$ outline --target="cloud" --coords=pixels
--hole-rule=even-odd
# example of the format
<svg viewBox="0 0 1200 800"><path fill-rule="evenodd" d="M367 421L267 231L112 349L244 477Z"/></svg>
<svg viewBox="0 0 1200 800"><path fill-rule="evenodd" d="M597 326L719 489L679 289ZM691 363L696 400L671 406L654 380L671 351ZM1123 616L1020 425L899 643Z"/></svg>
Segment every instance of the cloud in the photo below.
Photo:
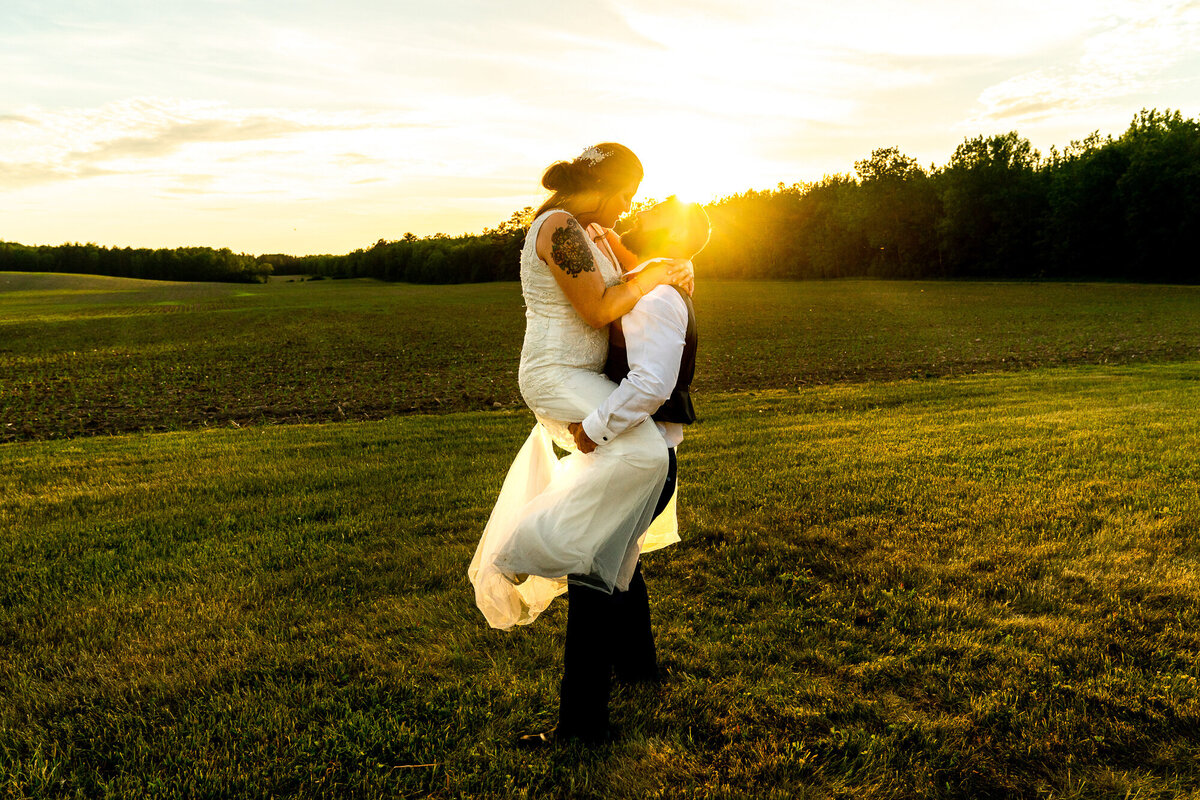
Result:
<svg viewBox="0 0 1200 800"><path fill-rule="evenodd" d="M300 132L318 130L330 130L330 126L308 126L285 119L275 119L259 117L240 121L214 119L190 122L171 123L147 135L124 137L106 141L89 150L72 152L68 158L81 161L99 162L127 158L145 159L161 157L175 152L186 145L199 142L211 143L218 142L257 141Z"/></svg>
<svg viewBox="0 0 1200 800"><path fill-rule="evenodd" d="M90 109L49 110L36 108L5 116L0 122L21 123L0 127L0 150L10 157L0 162L0 191L64 180L117 175L180 174L199 161L214 174L229 170L217 166L219 162L244 161L248 156L262 162L289 158L304 150L305 137L326 133L382 133L399 129L428 127L428 123L414 123L390 112L302 112L291 110L238 110L219 104L137 98ZM339 162L344 166L364 166L382 161L363 154L348 154L358 158ZM186 151L195 146L217 151L202 157L188 157ZM291 140L291 149L263 150L263 144ZM27 135L27 125L44 130L36 137ZM243 145L243 152L228 152L232 145ZM254 150L244 151L245 144L253 145Z"/></svg>
<svg viewBox="0 0 1200 800"><path fill-rule="evenodd" d="M0 191L19 189L37 185L62 181L100 177L119 174L111 170L107 170L93 165L81 165L77 167L59 164L33 162L29 163L0 162Z"/></svg>
<svg viewBox="0 0 1200 800"><path fill-rule="evenodd" d="M40 163L16 163L0 162L0 187L15 188L41 183L73 178L74 174L56 165Z"/></svg>
<svg viewBox="0 0 1200 800"><path fill-rule="evenodd" d="M346 167L353 166L368 166L381 165L387 163L385 159L378 158L359 153L342 153L337 158L336 163L340 166Z"/></svg>
<svg viewBox="0 0 1200 800"><path fill-rule="evenodd" d="M1120 3L1110 5L1098 28L1089 32L1075 51L1078 55L1074 60L1022 73L987 88L979 94L977 111L965 124L974 127L997 121L1012 126L1022 122L1034 123L1068 112L1084 111L1132 96L1152 94L1158 89L1170 69L1192 57L1200 50L1200 3L1195 0L1175 0L1164 4L1147 5Z"/></svg>

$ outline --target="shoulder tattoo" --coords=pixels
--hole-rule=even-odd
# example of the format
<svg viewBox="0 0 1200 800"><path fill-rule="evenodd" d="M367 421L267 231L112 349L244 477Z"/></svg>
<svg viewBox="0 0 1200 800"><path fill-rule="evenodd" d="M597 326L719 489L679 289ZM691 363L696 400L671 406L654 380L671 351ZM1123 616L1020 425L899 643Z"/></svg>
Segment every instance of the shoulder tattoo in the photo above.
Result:
<svg viewBox="0 0 1200 800"><path fill-rule="evenodd" d="M596 270L592 255L588 246L586 235L576 220L571 219L567 225L553 231L551 238L551 256L554 261L564 272L573 277L585 272L592 272Z"/></svg>

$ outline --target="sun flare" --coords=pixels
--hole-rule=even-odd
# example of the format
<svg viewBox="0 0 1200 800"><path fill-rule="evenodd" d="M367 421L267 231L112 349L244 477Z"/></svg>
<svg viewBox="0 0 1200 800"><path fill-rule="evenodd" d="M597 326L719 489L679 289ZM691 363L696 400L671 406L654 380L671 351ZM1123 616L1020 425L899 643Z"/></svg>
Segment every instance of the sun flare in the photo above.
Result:
<svg viewBox="0 0 1200 800"><path fill-rule="evenodd" d="M722 155L745 151L730 143L716 142L713 137L681 136L678 129L670 128L658 137L637 142L633 147L643 162L646 175L639 192L640 199L663 199L672 194L687 202L708 202L722 194L737 190L745 180L745 172L735 158L726 158Z"/></svg>

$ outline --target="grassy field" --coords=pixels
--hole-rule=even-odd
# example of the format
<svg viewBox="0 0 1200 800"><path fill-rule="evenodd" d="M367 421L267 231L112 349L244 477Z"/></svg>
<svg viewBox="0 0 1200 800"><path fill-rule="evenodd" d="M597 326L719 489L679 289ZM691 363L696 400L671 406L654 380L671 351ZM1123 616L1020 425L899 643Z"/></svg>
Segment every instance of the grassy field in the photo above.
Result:
<svg viewBox="0 0 1200 800"><path fill-rule="evenodd" d="M224 425L383 418L397 414L521 407L515 376L524 322L519 286L508 283L436 287L353 280L250 285L166 283L100 277L0 273L0 441ZM700 286L696 299L702 334L696 389L708 393L914 377L933 377L1079 363L1121 363L1200 359L1200 287L1063 284L838 281L834 282L713 282Z"/></svg>
<svg viewBox="0 0 1200 800"><path fill-rule="evenodd" d="M532 755L514 749L513 736L554 722L566 604L558 601L531 629L491 631L474 607L465 569L510 460L533 420L510 407L337 423L230 427L229 420L285 420L285 416L212 416L217 429L46 439L78 431L57 422L0 448L0 797L48 797L1200 797L1200 364L1195 359L1195 291L1160 287L836 283L824 284L713 284L703 320L710 373L698 423L680 450L682 544L645 560L665 682L657 691L618 691L612 712L624 733L613 745ZM469 340L489 326L521 327L514 286L394 287L352 282L226 287L152 284L135 290L190 309L153 315L100 278L95 289L36 275L0 301L5 416L30 401L8 389L20 366L76 363L87 387L103 379L114 352L128 353L132 369L112 384L135 394L152 363L205 373L238 343L265 353L250 372L300 347L314 371L355 386L354 372L319 372L338 360L313 342L354 339L384 354L403 346L437 392L448 374L480 393L483 380L512 381L512 367ZM203 417L177 416L153 387L144 392L146 428L202 426ZM944 362L903 353L898 342L954 354ZM1092 359L1119 362L1011 371L1014 367ZM518 344L494 334L488 344L515 360ZM731 364L770 347L765 366ZM459 321L424 328L439 307ZM48 420L79 408L44 402ZM412 390L393 363L399 397Z"/></svg>

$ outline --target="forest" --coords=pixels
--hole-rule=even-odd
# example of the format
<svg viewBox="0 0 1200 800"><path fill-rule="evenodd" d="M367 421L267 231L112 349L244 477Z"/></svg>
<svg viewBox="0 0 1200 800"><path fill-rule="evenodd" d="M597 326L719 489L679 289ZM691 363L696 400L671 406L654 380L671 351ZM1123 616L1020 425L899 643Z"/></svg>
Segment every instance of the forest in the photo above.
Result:
<svg viewBox="0 0 1200 800"><path fill-rule="evenodd" d="M1141 110L1120 137L1092 135L1043 155L1016 132L965 139L943 167L924 167L895 147L880 148L854 164L854 173L727 196L705 205L714 225L710 245L694 260L700 277L798 279L857 277L1100 280L1177 283L1200 282L1194 245L1200 238L1200 120L1186 118L1178 111ZM478 234L417 236L412 233L343 255L247 255L212 249L136 250L73 244L33 247L0 242L0 270L71 272L173 280L262 281L271 273L335 277L365 277L417 283L460 283L519 279L519 254L533 209L525 208L494 228Z"/></svg>
<svg viewBox="0 0 1200 800"><path fill-rule="evenodd" d="M0 241L0 271L72 273L159 280L236 282L251 283L265 282L273 270L269 258L233 253L229 248L189 247L163 249L103 247L93 243L31 246Z"/></svg>

